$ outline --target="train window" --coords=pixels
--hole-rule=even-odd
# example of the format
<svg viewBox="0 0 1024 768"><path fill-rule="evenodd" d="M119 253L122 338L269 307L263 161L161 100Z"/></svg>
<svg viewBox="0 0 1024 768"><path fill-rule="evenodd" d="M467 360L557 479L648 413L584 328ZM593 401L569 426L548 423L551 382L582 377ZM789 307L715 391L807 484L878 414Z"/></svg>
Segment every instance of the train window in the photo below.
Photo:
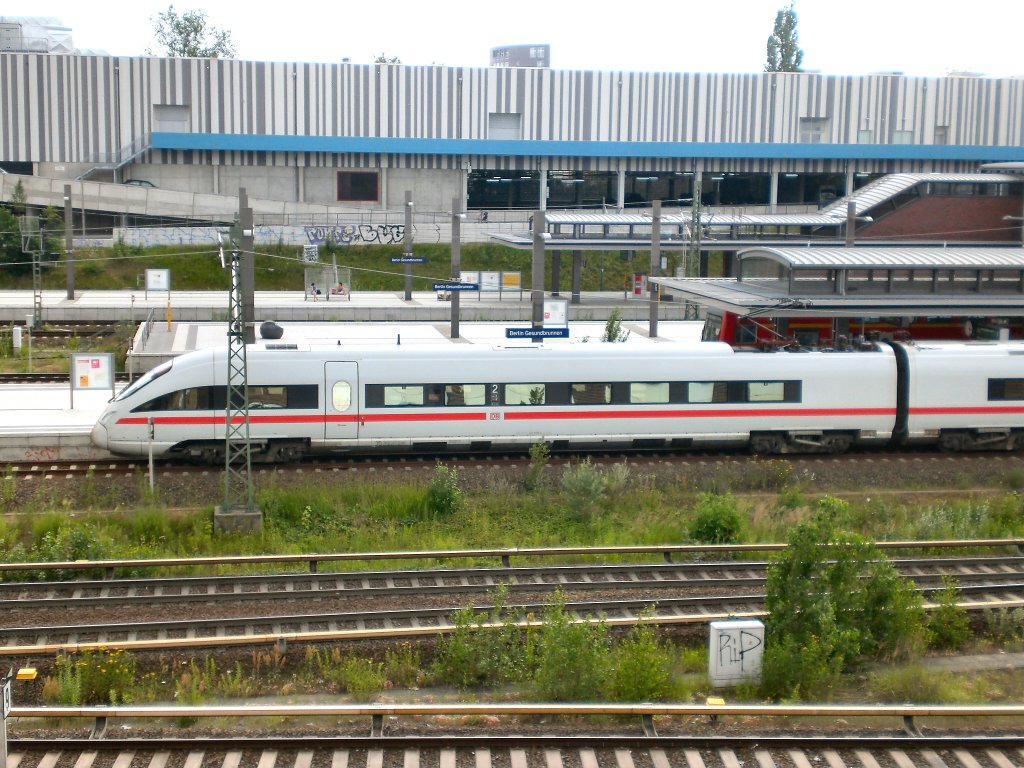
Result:
<svg viewBox="0 0 1024 768"><path fill-rule="evenodd" d="M687 402L694 403L719 403L728 402L728 382L689 382L687 386Z"/></svg>
<svg viewBox="0 0 1024 768"><path fill-rule="evenodd" d="M778 381L773 382L747 382L747 402L783 402L785 399L785 389L784 382Z"/></svg>
<svg viewBox="0 0 1024 768"><path fill-rule="evenodd" d="M1024 379L988 379L988 400L1024 400Z"/></svg>
<svg viewBox="0 0 1024 768"><path fill-rule="evenodd" d="M600 383L571 384L571 402L574 404L606 404L611 402L611 385Z"/></svg>
<svg viewBox="0 0 1024 768"><path fill-rule="evenodd" d="M466 384L464 385L446 385L445 390L445 404L449 406L481 406L486 404L486 385L482 384Z"/></svg>
<svg viewBox="0 0 1024 768"><path fill-rule="evenodd" d="M193 411L198 410L209 410L211 406L209 400L209 387L198 387L170 392L147 402L135 408L133 412Z"/></svg>
<svg viewBox="0 0 1024 768"><path fill-rule="evenodd" d="M654 404L665 404L669 402L670 387L668 382L660 382L656 383L630 383L629 402L641 404L649 403Z"/></svg>
<svg viewBox="0 0 1024 768"><path fill-rule="evenodd" d="M429 406L440 406L444 404L444 387L441 385L427 385L424 387L425 393L425 404Z"/></svg>
<svg viewBox="0 0 1024 768"><path fill-rule="evenodd" d="M120 401L130 396L144 387L156 379L162 376L171 370L173 361L167 361L155 367L124 389L113 398L114 401Z"/></svg>
<svg viewBox="0 0 1024 768"><path fill-rule="evenodd" d="M332 406L335 411L342 412L348 410L351 404L351 385L346 381L334 382L332 389Z"/></svg>
<svg viewBox="0 0 1024 768"><path fill-rule="evenodd" d="M537 405L545 403L545 392L546 388L544 384L514 383L516 384L506 384L504 388L505 391L504 400L505 405Z"/></svg>
<svg viewBox="0 0 1024 768"><path fill-rule="evenodd" d="M284 408L288 406L287 389L283 386L250 386L248 389L249 407L252 409L273 409Z"/></svg>
<svg viewBox="0 0 1024 768"><path fill-rule="evenodd" d="M421 385L385 385L383 388L383 405L387 407L420 406L424 405L424 387Z"/></svg>

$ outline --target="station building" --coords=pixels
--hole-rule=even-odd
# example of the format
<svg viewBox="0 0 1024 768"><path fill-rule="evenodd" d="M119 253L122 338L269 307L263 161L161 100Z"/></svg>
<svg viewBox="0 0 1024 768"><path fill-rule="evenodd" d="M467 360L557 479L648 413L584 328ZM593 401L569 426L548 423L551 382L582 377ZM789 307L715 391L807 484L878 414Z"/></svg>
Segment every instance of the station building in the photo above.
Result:
<svg viewBox="0 0 1024 768"><path fill-rule="evenodd" d="M834 76L812 73L745 74L565 71L542 68L323 64L4 51L0 57L0 170L59 180L146 181L164 190L229 196L243 186L252 197L369 211L400 210L406 191L412 191L418 211L447 211L456 196L470 209L598 209L617 212L652 204L689 206L698 184L703 204L773 212L787 205L816 210L888 173L971 173L983 163L1024 161L1024 79L959 76L928 78L888 74ZM989 185L977 194L1010 194L1009 186Z"/></svg>

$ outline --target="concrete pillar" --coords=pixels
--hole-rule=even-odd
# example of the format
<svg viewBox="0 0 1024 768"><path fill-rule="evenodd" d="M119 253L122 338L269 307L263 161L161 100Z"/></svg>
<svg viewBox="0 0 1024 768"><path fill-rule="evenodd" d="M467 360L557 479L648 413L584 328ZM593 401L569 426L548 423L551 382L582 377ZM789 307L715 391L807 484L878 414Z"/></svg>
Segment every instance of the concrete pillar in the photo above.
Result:
<svg viewBox="0 0 1024 768"><path fill-rule="evenodd" d="M626 173L624 169L619 169L617 173L617 197L616 206L617 212L622 213L625 206L625 187Z"/></svg>
<svg viewBox="0 0 1024 768"><path fill-rule="evenodd" d="M461 265L461 221L464 215L462 211L462 196L452 198L452 213L451 278L452 282L460 281ZM461 291L451 291L451 326L450 335L452 339L459 338L460 332L459 326L460 300Z"/></svg>
<svg viewBox="0 0 1024 768"><path fill-rule="evenodd" d="M769 208L772 213L777 212L778 200L778 191L779 173L776 169L770 172L769 204Z"/></svg>
<svg viewBox="0 0 1024 768"><path fill-rule="evenodd" d="M538 330L543 327L544 270L546 235L543 209L538 211L533 214L533 242L531 276L532 329ZM543 340L537 336L533 341L538 342Z"/></svg>
<svg viewBox="0 0 1024 768"><path fill-rule="evenodd" d="M649 318L649 338L656 338L658 331L658 287L651 279L659 274L661 253L660 243L661 237L661 211L662 205L660 199L652 202L652 239L650 257L650 264L648 280Z"/></svg>
<svg viewBox="0 0 1024 768"><path fill-rule="evenodd" d="M582 261L582 252L575 249L572 253L572 273L571 304L581 304L581 283Z"/></svg>

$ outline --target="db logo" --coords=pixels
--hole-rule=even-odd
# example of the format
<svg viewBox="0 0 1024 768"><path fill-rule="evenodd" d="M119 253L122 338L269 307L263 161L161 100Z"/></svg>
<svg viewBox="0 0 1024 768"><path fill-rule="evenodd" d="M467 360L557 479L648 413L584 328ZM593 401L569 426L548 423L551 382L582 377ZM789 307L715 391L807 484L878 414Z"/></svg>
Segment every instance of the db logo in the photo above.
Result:
<svg viewBox="0 0 1024 768"><path fill-rule="evenodd" d="M500 420L501 416L500 412L490 412L489 415L489 420Z"/></svg>

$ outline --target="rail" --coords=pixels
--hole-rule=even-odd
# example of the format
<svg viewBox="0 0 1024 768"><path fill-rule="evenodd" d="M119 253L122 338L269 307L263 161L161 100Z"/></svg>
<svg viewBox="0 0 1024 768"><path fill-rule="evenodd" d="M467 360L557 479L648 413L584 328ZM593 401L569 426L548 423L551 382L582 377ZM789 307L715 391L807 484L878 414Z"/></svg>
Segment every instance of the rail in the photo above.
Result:
<svg viewBox="0 0 1024 768"><path fill-rule="evenodd" d="M9 716L17 718L91 718L94 722L92 737L101 739L111 718L155 718L344 717L371 717L370 736L383 736L384 717L497 716L602 716L635 717L640 718L645 735L656 736L653 717L708 717L713 723L724 717L897 717L902 719L906 731L913 736L921 736L914 719L922 717L989 718L996 717L1024 717L1024 705L756 705L715 703L697 704L643 704L480 703L424 704L405 704L277 705L194 706L13 707Z"/></svg>
<svg viewBox="0 0 1024 768"><path fill-rule="evenodd" d="M507 548L460 550L430 550L416 551L246 555L214 557L60 561L0 563L0 575L5 572L39 570L103 570L109 579L117 568L158 568L206 565L229 566L263 564L308 563L309 573L316 573L320 563L401 560L432 560L498 558L504 568L511 567L511 558L617 555L659 555L670 564L674 555L715 555L781 551L788 546L783 543L760 543L756 544L730 544L654 545L585 547ZM948 549L1012 547L1024 552L1024 538L1004 538L999 539L897 541L874 542L878 549Z"/></svg>

